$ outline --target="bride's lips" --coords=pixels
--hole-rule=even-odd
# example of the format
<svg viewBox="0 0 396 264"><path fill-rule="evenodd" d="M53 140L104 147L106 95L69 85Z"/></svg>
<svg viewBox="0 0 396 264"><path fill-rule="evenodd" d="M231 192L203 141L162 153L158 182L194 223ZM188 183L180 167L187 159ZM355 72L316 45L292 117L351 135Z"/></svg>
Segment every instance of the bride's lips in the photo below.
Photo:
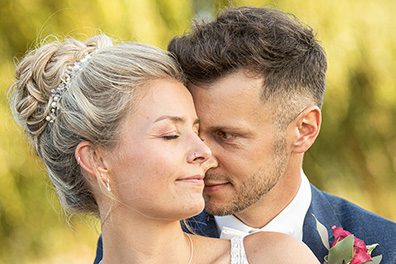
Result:
<svg viewBox="0 0 396 264"><path fill-rule="evenodd" d="M217 182L219 183L213 182L205 182L204 193L211 194L219 191L227 187L230 183L228 182Z"/></svg>
<svg viewBox="0 0 396 264"><path fill-rule="evenodd" d="M204 184L204 179L203 181L204 175L193 175L195 176L184 177L186 178L177 179L178 182L195 183L200 184Z"/></svg>

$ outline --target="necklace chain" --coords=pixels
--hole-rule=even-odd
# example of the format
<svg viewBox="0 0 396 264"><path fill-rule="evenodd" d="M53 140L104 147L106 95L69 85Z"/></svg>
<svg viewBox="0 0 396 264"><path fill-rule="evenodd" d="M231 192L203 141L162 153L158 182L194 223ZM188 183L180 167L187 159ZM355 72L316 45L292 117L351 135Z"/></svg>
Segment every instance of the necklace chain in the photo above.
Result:
<svg viewBox="0 0 396 264"><path fill-rule="evenodd" d="M188 264L190 264L192 260L193 256L193 243L191 238L189 234L188 233L184 233L188 236L190 243L191 249L190 258Z"/></svg>
<svg viewBox="0 0 396 264"><path fill-rule="evenodd" d="M190 258L187 264L191 264L191 263L193 256L193 243L191 238L189 234L187 233L185 233L189 239L190 243L190 244L191 249ZM99 264L103 264L102 261L102 259L99 263Z"/></svg>

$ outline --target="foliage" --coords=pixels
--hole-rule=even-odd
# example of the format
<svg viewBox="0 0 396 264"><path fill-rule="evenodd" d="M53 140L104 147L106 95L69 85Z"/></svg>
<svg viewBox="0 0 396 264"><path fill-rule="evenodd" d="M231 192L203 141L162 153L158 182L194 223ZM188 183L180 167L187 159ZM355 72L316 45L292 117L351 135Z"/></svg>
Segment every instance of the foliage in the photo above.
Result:
<svg viewBox="0 0 396 264"><path fill-rule="evenodd" d="M396 129L393 125L396 118L396 81L393 76L396 68L396 18L391 11L396 9L396 1L382 0L373 1L365 0L335 1L317 0L228 1L222 0L211 1L175 0L88 0L84 1L70 0L2 0L0 11L0 117L2 138L0 142L0 257L0 263L82 263L92 262L97 240L97 223L88 218L72 219L68 226L41 164L32 154L12 119L7 106L6 94L12 82L16 62L47 35L72 36L84 39L101 31L121 39L149 43L165 48L172 36L183 33L192 18L198 15L206 18L214 15L215 11L230 5L271 5L292 13L315 29L328 55L328 85L323 112L323 124L319 138L305 156L304 168L311 181L322 189L349 199L366 208L395 221L396 187L395 169L396 165Z"/></svg>

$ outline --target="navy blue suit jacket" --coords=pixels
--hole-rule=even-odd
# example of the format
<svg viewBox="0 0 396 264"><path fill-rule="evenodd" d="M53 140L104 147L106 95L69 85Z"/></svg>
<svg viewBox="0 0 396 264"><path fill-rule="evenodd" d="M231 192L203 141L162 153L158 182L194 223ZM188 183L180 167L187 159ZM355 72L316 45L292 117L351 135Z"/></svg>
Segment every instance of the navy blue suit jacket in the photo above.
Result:
<svg viewBox="0 0 396 264"><path fill-rule="evenodd" d="M312 196L312 200L305 219L303 229L303 241L314 253L322 264L324 257L328 252L322 243L319 235L316 229L316 224L313 213L317 218L328 230L330 237L330 246L334 239L331 227L334 226L341 227L353 234L358 238L363 240L368 245L378 243L379 245L373 252L373 256L383 254L382 264L396 264L396 223L369 212L341 198L331 195L319 190L311 184ZM189 225L197 234L212 237L219 237L217 227L213 216L203 211L202 213L188 220ZM98 264L102 257L102 242L100 237L98 241L97 253L94 264Z"/></svg>

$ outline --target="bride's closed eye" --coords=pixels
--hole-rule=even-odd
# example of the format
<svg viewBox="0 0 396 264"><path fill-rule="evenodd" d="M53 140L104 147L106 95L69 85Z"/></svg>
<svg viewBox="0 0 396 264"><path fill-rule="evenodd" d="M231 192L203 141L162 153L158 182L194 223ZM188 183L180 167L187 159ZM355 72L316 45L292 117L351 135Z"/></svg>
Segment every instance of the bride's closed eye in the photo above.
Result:
<svg viewBox="0 0 396 264"><path fill-rule="evenodd" d="M177 125L170 119L165 119L155 123L150 132L150 134L157 138L159 138L165 140L174 140L180 137L181 136Z"/></svg>
<svg viewBox="0 0 396 264"><path fill-rule="evenodd" d="M180 137L179 135L165 135L167 136L162 136L163 139L168 140L176 139Z"/></svg>

